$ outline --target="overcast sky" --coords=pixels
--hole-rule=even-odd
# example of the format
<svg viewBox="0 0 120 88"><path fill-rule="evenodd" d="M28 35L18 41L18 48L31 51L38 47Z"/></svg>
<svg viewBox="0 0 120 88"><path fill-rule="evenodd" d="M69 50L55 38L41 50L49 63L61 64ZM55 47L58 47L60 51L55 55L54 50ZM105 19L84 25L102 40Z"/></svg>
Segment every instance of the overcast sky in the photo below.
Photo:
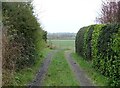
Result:
<svg viewBox="0 0 120 88"><path fill-rule="evenodd" d="M72 32L76 33L81 27L97 23L95 21L95 19L98 15L98 13L101 7L101 0L34 0L33 2L35 10L35 14L36 13L41 24L44 29L45 30L52 33L55 32Z"/></svg>

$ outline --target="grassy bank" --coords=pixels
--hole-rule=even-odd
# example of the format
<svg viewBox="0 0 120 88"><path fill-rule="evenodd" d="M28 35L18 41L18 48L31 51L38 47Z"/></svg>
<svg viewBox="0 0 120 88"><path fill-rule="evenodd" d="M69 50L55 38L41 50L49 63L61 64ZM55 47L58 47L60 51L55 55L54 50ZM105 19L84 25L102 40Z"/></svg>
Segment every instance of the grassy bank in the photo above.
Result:
<svg viewBox="0 0 120 88"><path fill-rule="evenodd" d="M33 66L29 68L25 68L21 70L20 71L15 73L14 77L15 79L13 81L13 85L16 86L23 86L27 85L33 80L36 75L37 71L39 70L41 65L45 58L44 58L50 50L47 48L45 49L41 52L39 53L43 53L43 57L42 55L39 59L38 57L34 65L35 66Z"/></svg>
<svg viewBox="0 0 120 88"><path fill-rule="evenodd" d="M76 54L77 53L72 53L72 56L83 70L84 70L91 79L91 82L92 80L94 84L98 86L107 86L108 80L109 79L99 73L94 70L96 69L92 68L92 63L85 60L81 57Z"/></svg>
<svg viewBox="0 0 120 88"><path fill-rule="evenodd" d="M48 86L79 86L79 85L73 74L70 69L66 60L64 56L64 50L62 50L60 51L54 55L54 56L50 65L48 69L48 71L43 82L43 85Z"/></svg>

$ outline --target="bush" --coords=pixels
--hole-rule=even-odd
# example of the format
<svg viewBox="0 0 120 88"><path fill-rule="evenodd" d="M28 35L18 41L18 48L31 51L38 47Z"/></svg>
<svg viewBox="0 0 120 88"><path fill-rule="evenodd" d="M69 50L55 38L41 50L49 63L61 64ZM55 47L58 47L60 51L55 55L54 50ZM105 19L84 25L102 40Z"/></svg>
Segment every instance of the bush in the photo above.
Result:
<svg viewBox="0 0 120 88"><path fill-rule="evenodd" d="M87 59L92 59L93 67L102 74L110 78L110 80L109 85L113 86L117 86L120 85L120 80L119 82L120 76L120 25L118 24L111 24L107 25L93 25L79 29L82 30L78 32L76 36L76 52L80 55ZM84 34L83 32L84 30ZM80 49L82 50L79 50Z"/></svg>
<svg viewBox="0 0 120 88"><path fill-rule="evenodd" d="M3 51L4 49L3 56L3 66L4 72L3 76L4 81L3 79L3 85L9 85L9 83L5 81L8 79L4 79L5 78L10 76L8 75L4 75L6 74L4 73L9 71L14 74L15 72L27 67L32 66L34 65L37 58L39 58L39 56L38 52L40 53L44 47L47 36L47 32L43 31L38 22L37 18L34 16L33 11L33 7L31 3L29 2L3 2L2 4L3 22L3 35L6 35L4 36L3 37Z"/></svg>
<svg viewBox="0 0 120 88"><path fill-rule="evenodd" d="M84 51L83 45L84 47L84 41L83 37L84 39L84 34L86 30L86 27L82 28L78 31L78 32L76 36L75 45L76 45L75 48L76 46L76 51L79 55L84 56L83 49Z"/></svg>
<svg viewBox="0 0 120 88"><path fill-rule="evenodd" d="M88 26L87 29L87 30L84 36L84 57L88 59L89 60L92 58L91 53L91 43L92 37L92 33L94 29L94 25L90 25L92 26Z"/></svg>
<svg viewBox="0 0 120 88"><path fill-rule="evenodd" d="M120 36L117 35L119 34L118 30L120 30L120 25L116 24L111 24L113 25L108 25L105 27L104 28L100 34L99 38L98 39L98 50L97 59L100 59L99 68L98 68L100 72L106 76L107 76L114 80L115 81L120 79L120 73L119 75L120 65L120 55L119 57L120 52L118 51L120 51L120 47L118 46L119 44L120 46L120 39L119 41ZM115 83L110 85L117 85L117 82L113 82ZM115 41L118 44L116 47L115 45Z"/></svg>
<svg viewBox="0 0 120 88"><path fill-rule="evenodd" d="M94 30L92 34L92 41L91 39L92 47L91 45L92 49L91 51L92 57L92 62L97 69L98 69L100 60L99 59L95 59L97 58L98 50L97 46L98 42L98 38L102 30L103 28L104 30L105 25L95 25Z"/></svg>

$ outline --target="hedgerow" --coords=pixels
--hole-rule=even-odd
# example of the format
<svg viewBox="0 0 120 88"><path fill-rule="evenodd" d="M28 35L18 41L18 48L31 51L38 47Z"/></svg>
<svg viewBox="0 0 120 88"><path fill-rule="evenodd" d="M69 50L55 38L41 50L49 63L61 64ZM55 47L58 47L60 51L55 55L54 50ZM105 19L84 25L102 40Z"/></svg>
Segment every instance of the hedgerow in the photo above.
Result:
<svg viewBox="0 0 120 88"><path fill-rule="evenodd" d="M33 13L33 7L31 3L32 2L4 2L2 3L2 7L3 21L2 19L3 25L3 53L3 67L3 85L9 85L11 84L10 80L12 79L11 76L16 72L24 68L26 68L34 65L38 57L39 59L41 55L38 54L41 52L44 47L46 39L47 32L43 31L36 17ZM9 72L8 74L6 73Z"/></svg>
<svg viewBox="0 0 120 88"><path fill-rule="evenodd" d="M94 30L92 34L92 40L91 41L92 45L91 43L92 47L91 45L92 48L91 53L92 51L91 55L92 53L92 62L97 69L98 69L100 60L99 59L95 59L97 58L98 50L97 46L98 42L98 38L100 34L101 30L102 32L103 27L106 27L103 25L95 25L94 28Z"/></svg>
<svg viewBox="0 0 120 88"><path fill-rule="evenodd" d="M91 53L91 44L92 34L94 27L93 29L94 25L92 25L88 27L86 32L84 36L84 56L85 58L90 60L92 58Z"/></svg>
<svg viewBox="0 0 120 88"><path fill-rule="evenodd" d="M87 40L88 40L87 37L88 36L89 27L87 27L83 36L83 46L82 46L83 47L83 51L82 50L85 59L87 57ZM84 51L84 52L83 51Z"/></svg>
<svg viewBox="0 0 120 88"><path fill-rule="evenodd" d="M84 56L84 51L83 53L84 47L83 49L84 43L84 34L86 30L86 27L84 27L80 29L77 34L75 42L76 47L76 51L79 55Z"/></svg>
<svg viewBox="0 0 120 88"><path fill-rule="evenodd" d="M118 24L109 24L107 25L93 25L86 27L82 28L82 31L79 31L76 36L76 52L80 55L82 55L85 59L89 60L88 59L92 60L93 66L94 68L102 74L108 77L109 77L110 81L108 84L108 85L113 86L119 86L120 84L120 25ZM82 48L79 48L77 47L81 47ZM84 33L82 32L83 30L84 32ZM80 50L78 49L82 49ZM78 52L80 51L80 53ZM78 37L79 36L81 37ZM80 42L77 42L78 41Z"/></svg>

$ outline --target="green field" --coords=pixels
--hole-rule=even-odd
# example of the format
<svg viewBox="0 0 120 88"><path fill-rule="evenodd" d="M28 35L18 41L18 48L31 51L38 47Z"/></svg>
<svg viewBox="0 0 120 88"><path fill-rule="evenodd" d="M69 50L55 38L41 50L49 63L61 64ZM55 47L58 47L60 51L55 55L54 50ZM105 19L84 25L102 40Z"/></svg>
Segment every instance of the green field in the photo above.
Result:
<svg viewBox="0 0 120 88"><path fill-rule="evenodd" d="M73 50L74 52L75 48L75 40L48 40L48 44L50 44L55 47L55 48L60 49Z"/></svg>

